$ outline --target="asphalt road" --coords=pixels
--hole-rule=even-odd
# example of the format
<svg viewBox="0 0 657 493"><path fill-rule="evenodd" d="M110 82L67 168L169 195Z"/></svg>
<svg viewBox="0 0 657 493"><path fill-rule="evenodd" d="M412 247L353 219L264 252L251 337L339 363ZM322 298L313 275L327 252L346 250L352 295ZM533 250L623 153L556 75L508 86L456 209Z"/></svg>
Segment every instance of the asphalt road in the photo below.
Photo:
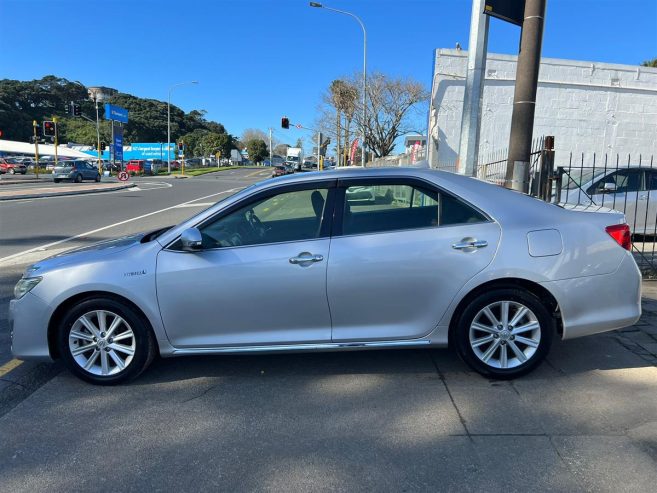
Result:
<svg viewBox="0 0 657 493"><path fill-rule="evenodd" d="M132 384L109 388L84 384L55 364L22 364L0 378L0 491L178 491L182 490L275 491L653 491L657 480L657 367L628 348L614 332L554 345L547 361L528 377L510 382L489 381L468 370L450 350L413 350L179 358L158 360ZM224 195L214 195L258 180L243 170L203 178L169 181L170 188L155 180L142 180L137 191L0 204L3 240L0 252L0 364L8 360L6 306L11 288L28 260L85 243L175 223ZM643 327L657 328L656 310L642 319ZM42 252L38 247L63 240Z"/></svg>

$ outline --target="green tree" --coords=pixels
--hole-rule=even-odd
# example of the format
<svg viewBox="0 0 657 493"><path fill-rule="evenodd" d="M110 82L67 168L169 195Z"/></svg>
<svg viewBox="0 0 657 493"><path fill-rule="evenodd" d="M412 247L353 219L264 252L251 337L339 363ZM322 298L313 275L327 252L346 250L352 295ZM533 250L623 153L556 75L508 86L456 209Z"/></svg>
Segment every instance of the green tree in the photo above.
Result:
<svg viewBox="0 0 657 493"><path fill-rule="evenodd" d="M657 58L653 58L652 60L648 60L644 61L641 65L643 66L650 67L657 67Z"/></svg>
<svg viewBox="0 0 657 493"><path fill-rule="evenodd" d="M220 151L222 157L229 157L231 149L235 148L234 139L231 135L224 133L208 132L203 138L201 142L201 146L203 150L203 154L206 155L214 154L218 151Z"/></svg>
<svg viewBox="0 0 657 493"><path fill-rule="evenodd" d="M96 121L95 104L89 100L87 89L83 84L50 75L38 80L28 81L21 81L6 79L0 80L0 127L4 132L4 138L12 140L28 141L33 132L33 119L39 123L54 116L64 118L66 105L73 101L81 105L82 114ZM139 98L129 94L117 93L108 102L129 109L129 122L124 129L124 139L126 143L143 142L167 142L167 103L158 100ZM180 136L199 130L220 133L226 133L225 127L220 123L206 120L205 110L193 110L187 113L172 104L171 109L171 131L172 141L176 141ZM75 123L67 123L60 126L60 142L73 141L89 144L88 126L79 119L74 119ZM103 107L99 116L103 118Z"/></svg>
<svg viewBox="0 0 657 493"><path fill-rule="evenodd" d="M264 140L260 139L253 139L248 142L247 147L249 158L253 163L258 163L263 161L268 155L268 149L266 144Z"/></svg>

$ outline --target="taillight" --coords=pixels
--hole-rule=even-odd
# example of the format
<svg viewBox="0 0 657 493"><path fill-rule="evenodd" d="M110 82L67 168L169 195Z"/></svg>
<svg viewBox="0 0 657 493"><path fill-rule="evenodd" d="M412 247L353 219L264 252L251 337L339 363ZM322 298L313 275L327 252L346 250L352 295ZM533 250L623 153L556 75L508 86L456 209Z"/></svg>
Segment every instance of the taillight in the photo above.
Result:
<svg viewBox="0 0 657 493"><path fill-rule="evenodd" d="M631 235L629 225L625 224L618 224L616 225L607 226L605 230L620 246L629 251L631 250Z"/></svg>

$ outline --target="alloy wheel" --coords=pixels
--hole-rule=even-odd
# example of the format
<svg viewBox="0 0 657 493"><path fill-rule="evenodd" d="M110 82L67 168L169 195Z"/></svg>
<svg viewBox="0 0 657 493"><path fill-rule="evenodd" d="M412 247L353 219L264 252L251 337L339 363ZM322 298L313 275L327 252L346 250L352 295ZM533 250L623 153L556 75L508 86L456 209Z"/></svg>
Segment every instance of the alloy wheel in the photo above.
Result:
<svg viewBox="0 0 657 493"><path fill-rule="evenodd" d="M85 371L98 376L116 375L126 369L132 361L136 350L136 339L132 329L125 319L115 313L105 310L95 310L80 316L73 324L70 331L68 340L70 352L76 364Z"/></svg>
<svg viewBox="0 0 657 493"><path fill-rule="evenodd" d="M497 301L486 306L478 312L470 326L469 333L469 342L474 353L482 362L491 367L502 369L510 369L518 367L531 359L536 352L541 341L541 327L536 315L526 306L521 303L510 301Z"/></svg>

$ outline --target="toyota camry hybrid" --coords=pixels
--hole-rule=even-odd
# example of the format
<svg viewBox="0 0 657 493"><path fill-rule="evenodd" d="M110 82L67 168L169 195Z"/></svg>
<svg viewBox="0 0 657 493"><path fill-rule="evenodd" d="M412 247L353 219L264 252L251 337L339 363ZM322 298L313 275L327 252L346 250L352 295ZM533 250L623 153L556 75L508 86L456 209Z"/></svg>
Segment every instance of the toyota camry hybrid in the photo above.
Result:
<svg viewBox="0 0 657 493"><path fill-rule="evenodd" d="M60 359L80 378L98 384L114 384L134 378L157 356L291 351L313 351L394 348L453 347L469 366L486 377L513 378L529 372L545 358L553 338L570 339L632 325L640 316L640 273L632 256L629 229L622 214L608 209L563 208L471 178L429 169L391 168L383 169L347 169L280 177L250 186L175 227L105 242L43 260L28 268L16 286L10 309L13 354L22 359Z"/></svg>

